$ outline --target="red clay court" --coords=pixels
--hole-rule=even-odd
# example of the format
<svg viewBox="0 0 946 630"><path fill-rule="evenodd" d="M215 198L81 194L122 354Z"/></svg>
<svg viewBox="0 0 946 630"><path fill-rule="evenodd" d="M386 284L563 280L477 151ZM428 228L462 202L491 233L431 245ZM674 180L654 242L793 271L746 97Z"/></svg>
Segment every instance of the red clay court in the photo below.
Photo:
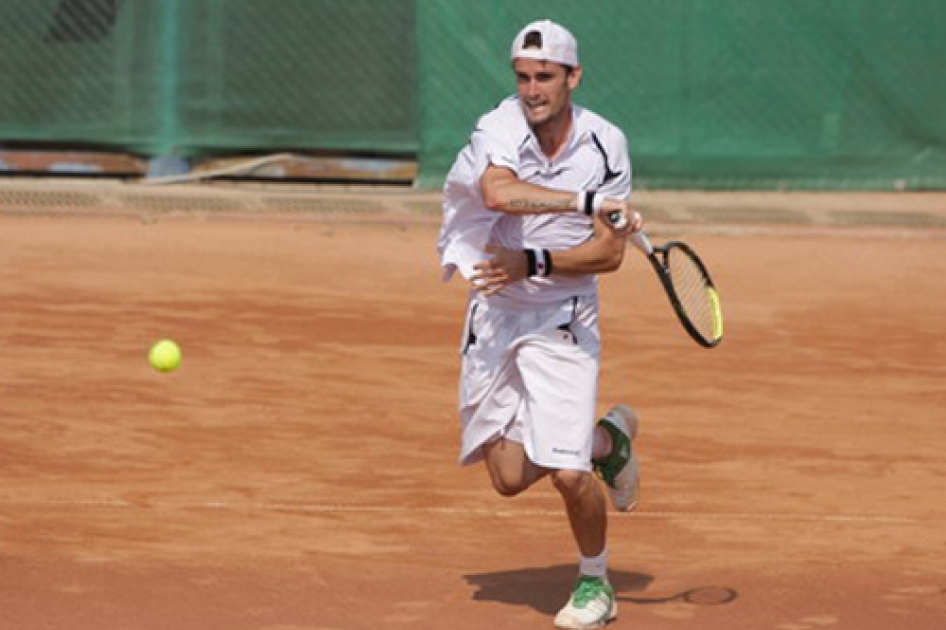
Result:
<svg viewBox="0 0 946 630"><path fill-rule="evenodd" d="M220 192L218 207L190 210L206 189L158 202L119 207L101 189L86 187L101 199L83 206L77 192L0 195L0 630L298 630L418 628L519 630L551 628L553 614L566 599L577 566L560 500L548 484L512 501L494 495L482 470L457 468L456 379L465 287L440 282L435 248L437 198L401 193L303 192L274 212L230 211L246 193ZM620 615L611 628L730 630L939 630L946 627L946 256L946 194L713 195L644 193L637 197L657 241L680 236L699 249L722 291L727 337L716 351L701 350L681 332L645 260L631 250L622 271L602 281L602 409L624 400L641 412L642 508L610 519L612 579L620 596ZM145 356L151 343L167 336L181 343L183 367L168 376L151 371Z"/></svg>

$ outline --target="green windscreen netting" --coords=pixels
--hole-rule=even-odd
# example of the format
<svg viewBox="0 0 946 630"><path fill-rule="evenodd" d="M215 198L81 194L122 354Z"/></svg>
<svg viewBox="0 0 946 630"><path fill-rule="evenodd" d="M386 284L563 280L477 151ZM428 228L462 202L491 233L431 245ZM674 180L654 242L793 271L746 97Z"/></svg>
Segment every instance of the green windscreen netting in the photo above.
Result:
<svg viewBox="0 0 946 630"><path fill-rule="evenodd" d="M514 88L508 60L509 45L519 28L534 19L548 17L569 26L578 38L585 79L575 98L619 124L629 137L637 184L666 187L847 188L914 188L946 186L946 3L939 0L658 0L495 2L421 2L421 51L438 51L421 57L422 100L431 112L424 119L424 174L439 174L465 138L456 132Z"/></svg>
<svg viewBox="0 0 946 630"><path fill-rule="evenodd" d="M222 150L315 148L362 151L417 152L418 145L414 5L410 1L339 0L5 0L0 3L0 141L37 141L115 145L148 154L191 155Z"/></svg>
<svg viewBox="0 0 946 630"><path fill-rule="evenodd" d="M946 2L939 0L602 0L581 3L570 0L5 0L0 3L0 145L30 146L47 144L104 146L147 155L195 156L244 151L316 150L409 156L419 161L422 185L438 185L477 117L514 89L508 58L509 43L519 28L532 19L548 17L564 23L578 36L586 75L575 99L617 122L629 135L637 186L732 188L945 188L946 180Z"/></svg>

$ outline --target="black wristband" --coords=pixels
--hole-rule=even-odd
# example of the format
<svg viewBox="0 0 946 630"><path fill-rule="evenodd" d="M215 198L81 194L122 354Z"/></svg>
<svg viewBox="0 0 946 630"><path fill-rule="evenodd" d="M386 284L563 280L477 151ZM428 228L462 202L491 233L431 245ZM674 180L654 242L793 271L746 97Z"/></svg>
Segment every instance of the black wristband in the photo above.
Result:
<svg viewBox="0 0 946 630"><path fill-rule="evenodd" d="M529 277L546 277L550 275L552 271L552 263L551 252L546 249L526 249L525 252L527 259L527 273Z"/></svg>
<svg viewBox="0 0 946 630"><path fill-rule="evenodd" d="M524 252L527 258L527 273L528 277L532 277L537 275L537 262L535 250L531 249L525 249Z"/></svg>
<svg viewBox="0 0 946 630"><path fill-rule="evenodd" d="M584 198L584 206L583 210L586 215L592 216L594 212L594 201L596 193L593 191L586 191Z"/></svg>

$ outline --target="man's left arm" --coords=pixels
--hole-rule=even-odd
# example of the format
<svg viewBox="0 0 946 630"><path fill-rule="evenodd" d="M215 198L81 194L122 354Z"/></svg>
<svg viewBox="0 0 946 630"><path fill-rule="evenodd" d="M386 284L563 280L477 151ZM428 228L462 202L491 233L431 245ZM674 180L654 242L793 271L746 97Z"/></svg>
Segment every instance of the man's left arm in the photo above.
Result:
<svg viewBox="0 0 946 630"><path fill-rule="evenodd" d="M622 263L629 235L641 229L643 222L639 214L632 212L630 224L619 229L607 224L603 215L596 215L593 238L582 244L566 250L549 251L545 250L515 250L496 247L486 247L489 258L475 265L475 274L470 278L474 288L487 296L497 293L510 284L528 277L536 271L529 266L535 266L535 261L547 255L549 259L540 261L547 266L544 275L553 274L572 276L608 273L617 270Z"/></svg>

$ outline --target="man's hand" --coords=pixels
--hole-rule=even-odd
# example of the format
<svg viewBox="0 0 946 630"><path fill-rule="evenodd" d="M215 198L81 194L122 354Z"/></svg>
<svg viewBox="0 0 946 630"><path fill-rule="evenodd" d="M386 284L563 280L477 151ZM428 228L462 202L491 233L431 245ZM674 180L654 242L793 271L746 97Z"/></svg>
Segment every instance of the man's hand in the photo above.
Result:
<svg viewBox="0 0 946 630"><path fill-rule="evenodd" d="M608 272L618 267L623 256L623 240L643 228L643 220L640 214L632 209L626 200L604 199L595 220L606 227L595 229L600 235L602 228L617 238L607 238L599 242L621 243L619 251L612 245L598 245L599 238L571 250L553 252L556 274L573 275ZM474 289L487 297L498 293L511 284L528 277L528 259L524 250L513 250L491 245L484 249L490 257L474 265L475 272L470 281ZM617 222L610 220L616 216Z"/></svg>
<svg viewBox="0 0 946 630"><path fill-rule="evenodd" d="M606 198L603 201L600 209L597 214L605 224L615 231L617 236L626 237L633 233L641 230L643 226L643 219L639 213L633 210L627 201L618 199Z"/></svg>
<svg viewBox="0 0 946 630"><path fill-rule="evenodd" d="M522 250L511 250L495 246L487 246L484 251L492 257L474 265L475 273L470 279L474 289L488 297L497 293L507 286L515 282L526 278L528 274L528 264L526 253Z"/></svg>

